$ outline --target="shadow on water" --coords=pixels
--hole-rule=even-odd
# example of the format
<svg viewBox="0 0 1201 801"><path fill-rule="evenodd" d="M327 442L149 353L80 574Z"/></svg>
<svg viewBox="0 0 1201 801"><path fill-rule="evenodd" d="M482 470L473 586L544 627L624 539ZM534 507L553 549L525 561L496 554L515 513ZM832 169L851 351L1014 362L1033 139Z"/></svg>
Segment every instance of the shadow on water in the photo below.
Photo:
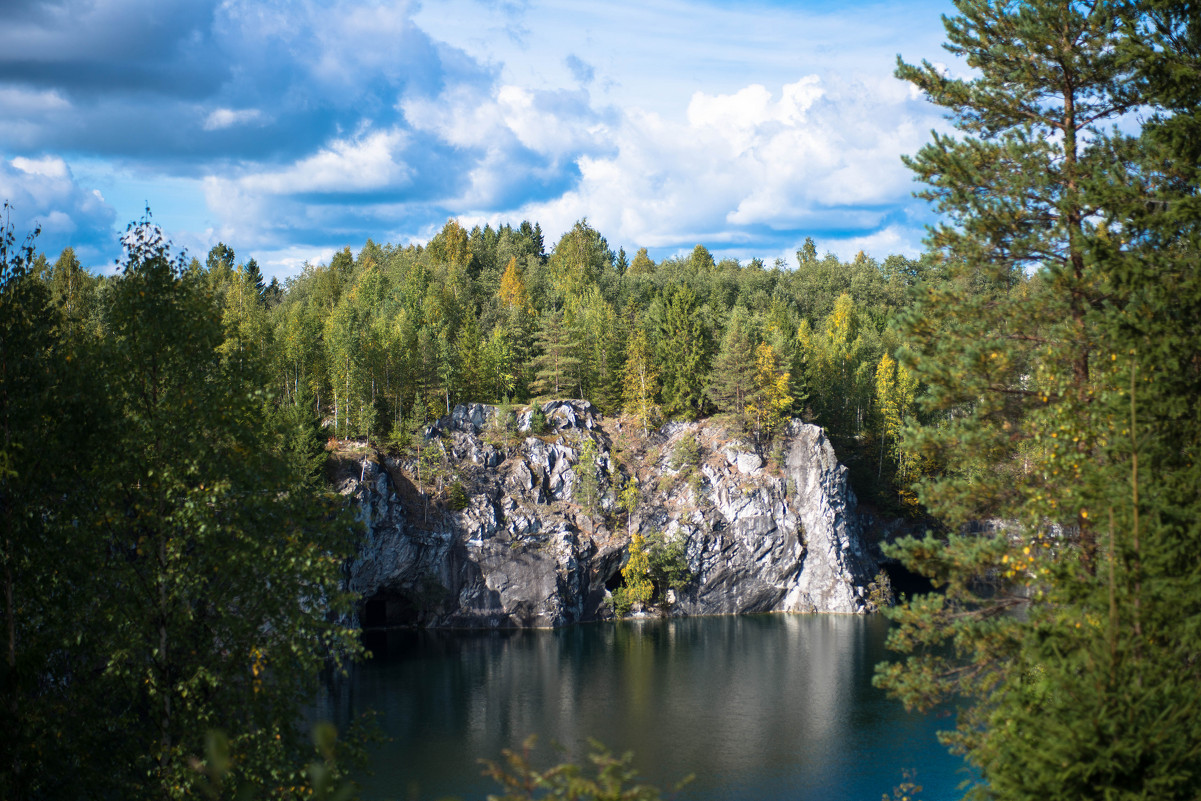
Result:
<svg viewBox="0 0 1201 801"><path fill-rule="evenodd" d="M343 721L367 709L377 709L388 742L372 752L372 776L363 778L366 799L482 798L497 787L479 774L478 758L497 759L502 748L516 748L529 733L539 734L541 744L559 743L573 759L586 754L588 738L596 738L616 752L633 750L637 767L647 779L666 788L688 773L697 776L680 797L692 799L878 799L901 781L904 768L914 770L924 799L956 799L960 763L936 743L935 731L953 725L946 716L910 714L870 685L873 666L888 657L883 645L888 623L880 617L765 615L757 616L628 621L577 626L556 631L452 632L424 631L375 632L368 646L376 653L330 698L332 716ZM564 757L540 747L542 765Z"/></svg>

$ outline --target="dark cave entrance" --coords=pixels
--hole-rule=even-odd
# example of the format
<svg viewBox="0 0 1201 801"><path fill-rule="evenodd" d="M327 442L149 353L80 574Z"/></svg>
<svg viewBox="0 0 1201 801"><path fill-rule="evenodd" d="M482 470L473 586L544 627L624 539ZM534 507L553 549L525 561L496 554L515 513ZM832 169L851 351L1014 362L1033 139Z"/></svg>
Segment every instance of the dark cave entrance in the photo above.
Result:
<svg viewBox="0 0 1201 801"><path fill-rule="evenodd" d="M411 596L403 591L389 590L382 590L365 599L360 618L361 627L365 630L382 629L415 625L419 622L420 612L419 606Z"/></svg>
<svg viewBox="0 0 1201 801"><path fill-rule="evenodd" d="M605 581L604 585L605 589L611 593L624 586L624 578L620 570L615 570Z"/></svg>

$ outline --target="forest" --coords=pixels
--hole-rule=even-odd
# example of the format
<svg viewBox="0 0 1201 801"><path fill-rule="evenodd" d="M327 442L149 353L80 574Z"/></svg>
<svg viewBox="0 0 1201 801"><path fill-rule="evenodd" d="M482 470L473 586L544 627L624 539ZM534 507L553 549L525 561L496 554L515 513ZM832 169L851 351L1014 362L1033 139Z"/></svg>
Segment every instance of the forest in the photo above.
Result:
<svg viewBox="0 0 1201 801"><path fill-rule="evenodd" d="M70 249L50 257L6 227L0 262L0 518L3 530L4 714L13 735L0 744L0 794L7 798L216 796L237 790L293 798L337 778L337 745L325 736L315 764L295 715L322 670L335 670L359 651L337 567L353 547L352 532L320 477L327 439L361 438L385 450L410 448L425 424L464 402L525 404L537 398L579 397L644 429L718 414L765 450L782 422L795 416L826 427L861 496L884 514L923 520L929 533L895 542L886 553L932 579L936 593L906 598L890 611L895 661L879 666L877 683L917 709L953 701L960 712L945 740L975 766L979 798L1195 798L1201 783L1201 404L1201 16L1189 2L959 2L946 23L949 51L975 71L963 79L934 64L898 62L897 74L946 110L959 134L938 136L906 161L941 217L922 258L821 255L807 238L791 263L716 261L704 246L655 263L644 248L630 257L582 219L549 247L535 221L466 230L452 218L426 245L365 244L268 285L255 261L220 243L202 261L177 255L148 217L126 231L127 257L112 278L85 271Z"/></svg>
<svg viewBox="0 0 1201 801"><path fill-rule="evenodd" d="M864 485L889 501L911 471L898 445L899 429L914 412L915 380L892 356L902 342L891 324L917 282L946 272L936 259L913 260L893 255L880 262L861 252L850 262L819 255L811 238L796 254L796 264L718 261L699 243L688 256L652 261L643 247L630 259L582 220L546 252L539 224L464 229L453 219L425 246L366 243L355 253L347 246L327 264L307 265L298 276L266 284L254 258L239 262L233 249L222 243L184 268L221 307L223 355L260 375L276 406L297 407L325 422L332 438L363 438L380 447L401 442L460 403L527 404L535 399L583 398L608 415L627 414L650 426L720 414L764 443L783 420L796 416L823 425L863 468ZM103 310L113 279L91 275L68 249L52 262L39 253L32 267L81 327L104 338Z"/></svg>

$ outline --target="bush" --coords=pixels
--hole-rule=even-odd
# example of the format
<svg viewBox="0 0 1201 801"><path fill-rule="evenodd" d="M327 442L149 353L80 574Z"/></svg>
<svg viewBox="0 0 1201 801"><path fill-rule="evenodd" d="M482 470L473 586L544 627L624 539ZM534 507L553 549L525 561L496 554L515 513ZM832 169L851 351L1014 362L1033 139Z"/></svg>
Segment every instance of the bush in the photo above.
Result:
<svg viewBox="0 0 1201 801"><path fill-rule="evenodd" d="M618 616L626 616L635 604L649 604L654 595L654 585L649 575L649 558L645 546L645 540L639 533L633 533L629 547L629 559L621 571L624 584L613 593L614 608Z"/></svg>
<svg viewBox="0 0 1201 801"><path fill-rule="evenodd" d="M488 795L496 801L532 801L537 798L546 801L564 801L583 798L607 801L658 801L663 797L660 790L650 785L642 783L631 765L632 754L627 752L620 757L615 757L597 741L590 741L590 753L586 762L595 772L595 778L591 777L583 766L569 762L557 765L543 772L535 771L529 758L536 739L531 736L525 740L520 753L507 749L502 750L503 764L484 760L485 774L494 779L503 789L504 795ZM693 778L688 776L674 787L677 791Z"/></svg>
<svg viewBox="0 0 1201 801"><path fill-rule="evenodd" d="M692 574L688 567L684 537L678 537L669 539L659 532L653 532L647 538L648 575L654 587L653 599L660 600L666 597L667 589L680 590L692 580Z"/></svg>
<svg viewBox="0 0 1201 801"><path fill-rule="evenodd" d="M695 439L689 436L679 438L673 449L671 459L671 468L677 470L683 470L699 466L700 460L699 447Z"/></svg>
<svg viewBox="0 0 1201 801"><path fill-rule="evenodd" d="M460 511L468 507L470 500L469 496L464 486L461 481L455 480L450 488L448 506L453 511Z"/></svg>
<svg viewBox="0 0 1201 801"><path fill-rule="evenodd" d="M549 425L546 415L540 404L535 404L532 409L530 421L530 433L534 435L540 435L546 433Z"/></svg>
<svg viewBox="0 0 1201 801"><path fill-rule="evenodd" d="M895 605L895 597L890 578L887 572L881 568L874 579L868 586L868 593L867 602L872 611Z"/></svg>

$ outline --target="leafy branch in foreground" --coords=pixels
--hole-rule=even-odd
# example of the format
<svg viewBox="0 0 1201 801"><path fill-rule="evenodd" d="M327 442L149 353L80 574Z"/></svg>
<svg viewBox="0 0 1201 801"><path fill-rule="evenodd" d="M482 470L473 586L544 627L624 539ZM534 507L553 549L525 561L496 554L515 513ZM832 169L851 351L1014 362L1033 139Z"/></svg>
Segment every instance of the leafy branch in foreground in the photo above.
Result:
<svg viewBox="0 0 1201 801"><path fill-rule="evenodd" d="M481 760L485 767L484 774L494 779L503 789L503 795L489 794L488 801L584 801L659 801L664 797L658 788L640 782L637 772L631 766L633 755L629 751L617 758L596 740L591 740L587 761L595 773L589 776L584 766L570 762L559 764L542 771L535 770L530 758L537 739L533 735L525 740L520 751L503 749L503 763ZM692 779L688 776L674 787L676 792Z"/></svg>

